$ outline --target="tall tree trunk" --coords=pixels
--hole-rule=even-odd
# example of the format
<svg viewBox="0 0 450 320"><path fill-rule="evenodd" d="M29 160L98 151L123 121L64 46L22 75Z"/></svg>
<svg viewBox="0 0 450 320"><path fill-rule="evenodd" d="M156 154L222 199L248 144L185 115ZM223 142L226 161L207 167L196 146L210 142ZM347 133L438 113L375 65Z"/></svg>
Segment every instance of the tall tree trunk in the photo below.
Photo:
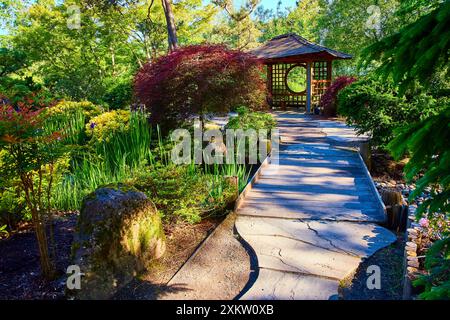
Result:
<svg viewBox="0 0 450 320"><path fill-rule="evenodd" d="M178 44L176 32L176 28L174 20L174 16L171 5L170 0L162 0L162 4L164 11L167 24L168 37L169 51L171 52L175 50L177 48Z"/></svg>

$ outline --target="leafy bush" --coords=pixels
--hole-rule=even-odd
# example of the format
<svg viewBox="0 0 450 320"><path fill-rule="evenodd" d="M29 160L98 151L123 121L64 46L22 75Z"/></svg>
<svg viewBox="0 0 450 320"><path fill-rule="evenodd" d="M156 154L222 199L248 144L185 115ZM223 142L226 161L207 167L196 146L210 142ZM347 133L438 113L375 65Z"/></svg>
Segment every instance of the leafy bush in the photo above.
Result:
<svg viewBox="0 0 450 320"><path fill-rule="evenodd" d="M191 223L199 222L202 218L219 213L223 213L226 207L235 199L236 191L235 187L226 182L221 175L217 181L214 176L201 174L199 170L192 171L192 168L187 166L179 166L171 164L167 165L158 164L157 166L138 172L131 183L138 189L147 194L149 198L153 201L166 220L171 221L175 221L181 219ZM213 192L217 191L217 187L220 187L220 192Z"/></svg>
<svg viewBox="0 0 450 320"><path fill-rule="evenodd" d="M0 226L6 225L9 230L12 230L16 228L20 222L25 221L30 221L31 217L26 209L25 199L23 194L20 188L8 187L0 188Z"/></svg>
<svg viewBox="0 0 450 320"><path fill-rule="evenodd" d="M202 115L208 112L221 112L228 111L240 105L246 105L253 109L260 109L265 107L265 83L262 77L262 66L256 58L249 54L236 50L231 50L219 45L198 45L181 48L167 55L146 64L137 74L134 81L135 96L151 111L151 119L154 124L160 124L163 130L174 128L190 116L196 114Z"/></svg>
<svg viewBox="0 0 450 320"><path fill-rule="evenodd" d="M102 108L88 101L77 102L71 101L61 101L52 107L48 109L49 116L65 115L70 114L74 114L79 112L83 113L84 116L87 122L92 118L99 115L103 112Z"/></svg>
<svg viewBox="0 0 450 320"><path fill-rule="evenodd" d="M131 112L124 110L115 110L103 113L91 119L86 126L86 131L87 135L90 139L91 143L100 143L104 141L108 142L115 133L120 132L125 132L129 130L129 124Z"/></svg>
<svg viewBox="0 0 450 320"><path fill-rule="evenodd" d="M251 111L245 107L240 107L236 109L238 116L231 118L225 128L232 129L241 129L245 130L249 129L253 129L257 130L262 129L270 130L276 127L277 122L274 118L270 113Z"/></svg>
<svg viewBox="0 0 450 320"><path fill-rule="evenodd" d="M372 143L377 146L384 147L393 137L395 129L422 119L424 119L438 111L435 100L430 96L423 93L419 90L412 92L406 97L398 97L393 86L387 82L382 82L370 78L366 78L353 83L344 88L338 95L338 113L346 117L347 123L356 127L358 133L363 134L370 134L372 138Z"/></svg>
<svg viewBox="0 0 450 320"><path fill-rule="evenodd" d="M17 177L9 178L2 174L0 181L0 226L5 225L8 230L14 230L21 221L28 221L32 218L26 209L26 205L24 195L20 187L20 184ZM5 150L0 150L0 167L4 167L3 159L5 159L7 154Z"/></svg>
<svg viewBox="0 0 450 320"><path fill-rule="evenodd" d="M331 85L327 89L321 98L320 104L320 108L322 108L324 115L330 117L335 117L337 113L337 96L340 91L347 86L356 81L356 78L347 76L342 76L335 79Z"/></svg>
<svg viewBox="0 0 450 320"><path fill-rule="evenodd" d="M73 155L71 169L64 177L58 185L54 198L58 208L68 210L77 210L84 196L102 185L125 181L132 173L153 161L150 146L151 141L150 128L146 116L142 113L119 110L100 115L92 119L91 123L99 124L92 127L89 123L86 130L90 130L91 138L88 150Z"/></svg>
<svg viewBox="0 0 450 320"><path fill-rule="evenodd" d="M410 195L410 201L418 196L428 187L431 187L431 197L422 202L417 211L417 219L425 215L432 224L437 216L441 218L434 228L438 234L437 239L426 252L425 267L428 273L420 277L414 284L424 286L425 291L419 296L423 299L450 299L450 239L448 231L450 212L450 132L449 128L450 118L450 106L447 101L447 107L437 115L429 117L425 120L415 123L402 130L398 130L396 138L387 146L397 160L407 153L411 157L404 169L408 181L413 181L420 173L424 174L416 181L416 189Z"/></svg>
<svg viewBox="0 0 450 320"><path fill-rule="evenodd" d="M130 105L132 101L133 91L132 80L122 81L115 84L107 90L106 94L103 97L104 102L106 102L111 110L122 109L126 108Z"/></svg>

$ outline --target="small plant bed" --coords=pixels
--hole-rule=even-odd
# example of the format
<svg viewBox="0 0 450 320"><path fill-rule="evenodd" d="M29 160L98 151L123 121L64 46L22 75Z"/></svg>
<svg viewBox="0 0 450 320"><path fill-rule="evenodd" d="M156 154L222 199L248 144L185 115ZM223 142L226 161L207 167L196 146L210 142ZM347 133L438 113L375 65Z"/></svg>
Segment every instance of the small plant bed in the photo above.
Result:
<svg viewBox="0 0 450 320"><path fill-rule="evenodd" d="M39 258L34 232L29 224L23 226L20 232L16 232L7 239L0 240L0 255L2 259L2 269L0 273L0 299L4 300L45 299L65 299L65 284L64 268L70 264L70 254L78 213L69 213L56 218L54 227L55 243L58 250L57 264L59 276L55 281L45 282L40 275ZM196 224L192 224L180 222L165 225L164 229L167 239L167 247L165 256L155 263L153 267L117 294L116 299L152 299L164 286L187 260L206 237L219 225L223 218L207 218Z"/></svg>
<svg viewBox="0 0 450 320"><path fill-rule="evenodd" d="M59 276L55 281L45 282L41 276L39 261L39 253L34 232L30 223L23 225L20 231L13 232L9 238L0 240L0 255L1 259L0 282L0 300L35 299L65 299L64 294L64 290L66 286L65 281L62 277L66 267L70 264L70 256L72 240L77 218L77 213L69 213L57 217L54 221L54 238L56 247L58 251L56 263Z"/></svg>

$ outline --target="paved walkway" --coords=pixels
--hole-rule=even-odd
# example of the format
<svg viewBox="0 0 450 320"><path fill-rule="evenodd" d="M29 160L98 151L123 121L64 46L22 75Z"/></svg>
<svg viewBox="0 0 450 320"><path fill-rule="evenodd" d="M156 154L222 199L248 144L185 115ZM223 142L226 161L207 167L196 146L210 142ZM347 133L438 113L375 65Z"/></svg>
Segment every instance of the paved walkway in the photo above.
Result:
<svg viewBox="0 0 450 320"><path fill-rule="evenodd" d="M358 267L362 259L395 241L395 236L389 231L377 225L385 221L385 210L366 168L358 153L348 150L348 145L357 144L362 138L357 137L352 129L339 122L318 119L294 112L277 113L281 138L281 146L278 161L279 165L272 164L266 167L239 209L235 225L238 233L253 249L256 255L258 268L258 277L241 299L336 299L338 292L339 281L351 275Z"/></svg>

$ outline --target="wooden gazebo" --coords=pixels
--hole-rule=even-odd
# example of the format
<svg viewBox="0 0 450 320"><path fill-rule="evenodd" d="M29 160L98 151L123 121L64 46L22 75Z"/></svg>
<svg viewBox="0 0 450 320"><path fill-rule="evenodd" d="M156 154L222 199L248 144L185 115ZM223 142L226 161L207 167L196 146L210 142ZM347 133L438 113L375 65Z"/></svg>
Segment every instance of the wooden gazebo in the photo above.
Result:
<svg viewBox="0 0 450 320"><path fill-rule="evenodd" d="M269 94L269 103L274 107L294 107L305 108L306 112L310 113L313 109L311 107L319 104L321 97L330 84L332 79L332 61L339 59L352 59L351 55L336 51L311 42L301 36L291 33L275 37L262 46L252 51L252 53L262 60L267 67L267 83ZM297 82L290 82L290 78L294 78Z"/></svg>

